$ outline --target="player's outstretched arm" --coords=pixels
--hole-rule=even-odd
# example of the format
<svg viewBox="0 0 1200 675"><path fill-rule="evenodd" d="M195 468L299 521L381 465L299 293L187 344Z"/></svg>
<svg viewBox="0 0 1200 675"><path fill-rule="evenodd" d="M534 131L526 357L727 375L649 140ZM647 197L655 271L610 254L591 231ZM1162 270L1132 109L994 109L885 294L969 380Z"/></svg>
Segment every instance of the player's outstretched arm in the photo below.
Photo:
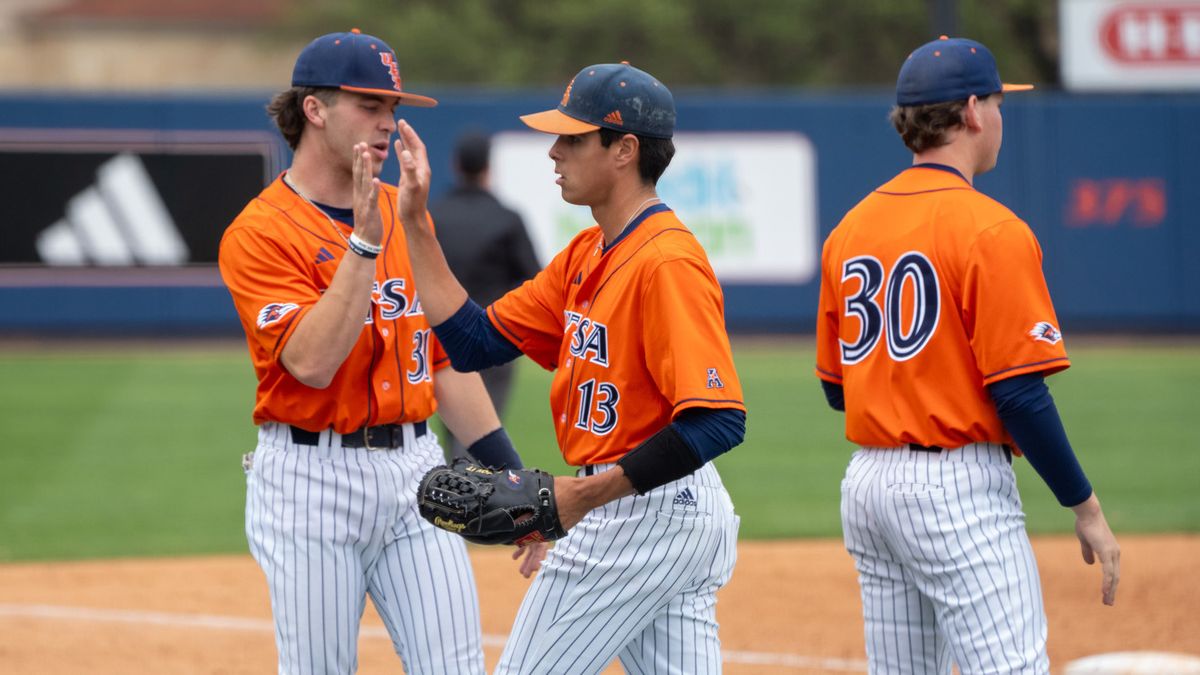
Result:
<svg viewBox="0 0 1200 675"><path fill-rule="evenodd" d="M406 234L416 285L424 311L431 325L437 326L451 317L468 300L468 295L450 269L430 224L427 208L431 172L424 144L413 128L403 119L398 124L399 139L394 144L400 167L400 176L397 207Z"/></svg>
<svg viewBox="0 0 1200 675"><path fill-rule="evenodd" d="M447 427L464 446L468 446L500 427L500 420L478 373L461 373L447 368L436 371L433 376L435 397L439 406L438 411Z"/></svg>
<svg viewBox="0 0 1200 675"><path fill-rule="evenodd" d="M327 387L355 344L363 329L363 322L370 309L371 288L375 277L376 259L351 251L344 255L334 276L321 298L304 316L281 353L282 363L290 374L305 385L320 389ZM357 143L353 149L353 201L355 221L354 236L372 246L378 246L382 238L382 223L378 207L378 180L374 175L373 160L366 143Z"/></svg>
<svg viewBox="0 0 1200 675"><path fill-rule="evenodd" d="M1081 545L1082 557L1087 564L1092 565L1098 558L1102 568L1102 602L1107 605L1114 605L1120 574L1119 560L1120 556L1119 546L1104 516L1098 499L1094 493L1088 499L1072 508L1076 516L1075 531Z"/></svg>
<svg viewBox="0 0 1200 675"><path fill-rule="evenodd" d="M448 428L465 447L467 451L481 466L519 468L523 465L511 441L502 427L492 401L478 373L458 372L450 368L444 368L434 372L434 391L439 413Z"/></svg>
<svg viewBox="0 0 1200 675"><path fill-rule="evenodd" d="M1114 603L1119 574L1119 547L1103 515L1099 502L1072 449L1053 400L1040 373L1030 373L999 381L987 386L1004 426L1030 463L1063 506L1072 509L1076 517L1076 532L1080 541L1084 560L1091 565L1098 556L1102 565L1102 601L1109 605Z"/></svg>

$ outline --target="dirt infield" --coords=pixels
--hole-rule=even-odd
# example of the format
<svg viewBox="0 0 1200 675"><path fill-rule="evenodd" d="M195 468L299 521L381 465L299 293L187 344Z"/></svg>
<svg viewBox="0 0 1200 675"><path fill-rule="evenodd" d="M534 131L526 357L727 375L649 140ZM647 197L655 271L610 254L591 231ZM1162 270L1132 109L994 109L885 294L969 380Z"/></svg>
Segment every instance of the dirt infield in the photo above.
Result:
<svg viewBox="0 0 1200 675"><path fill-rule="evenodd" d="M274 647L265 582L248 555L181 559L0 565L0 671L14 674L109 673L273 673ZM791 542L742 542L735 577L718 599L726 673L746 675L866 672L857 586L850 558L836 540ZM1103 652L1154 650L1200 654L1200 586L1195 575L1200 554L1200 536L1123 536L1122 580L1115 608L1099 603L1099 572L1082 564L1074 537L1035 539L1050 624L1049 653L1057 671L1070 660ZM473 549L472 554L480 590L488 665L493 667L526 585L504 550ZM369 608L360 642L360 673L400 672L379 619Z"/></svg>

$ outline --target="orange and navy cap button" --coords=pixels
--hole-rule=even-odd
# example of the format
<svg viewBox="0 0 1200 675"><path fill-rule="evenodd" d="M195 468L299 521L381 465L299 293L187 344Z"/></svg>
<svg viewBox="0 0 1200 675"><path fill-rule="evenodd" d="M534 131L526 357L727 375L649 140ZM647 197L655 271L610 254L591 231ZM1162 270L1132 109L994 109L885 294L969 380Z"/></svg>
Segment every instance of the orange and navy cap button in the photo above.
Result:
<svg viewBox="0 0 1200 675"><path fill-rule="evenodd" d="M291 86L333 88L360 93L399 98L402 104L424 107L436 106L438 101L429 97L404 91L398 61L392 48L384 41L354 28L350 32L332 33L316 38L302 50L295 63Z"/></svg>
<svg viewBox="0 0 1200 675"><path fill-rule="evenodd" d="M900 69L896 91L896 103L900 106L912 106L964 100L973 95L982 96L1000 92L1022 91L1032 89L1032 84L1002 84L993 54L981 43L963 38L950 38L944 35L937 39L927 43L912 52Z"/></svg>
<svg viewBox="0 0 1200 675"><path fill-rule="evenodd" d="M522 116L521 120L534 130L561 135L576 135L604 128L655 138L667 139L673 136L676 119L674 99L667 87L647 73L624 62L615 64L597 64L584 68L568 84L558 106L554 109Z"/></svg>

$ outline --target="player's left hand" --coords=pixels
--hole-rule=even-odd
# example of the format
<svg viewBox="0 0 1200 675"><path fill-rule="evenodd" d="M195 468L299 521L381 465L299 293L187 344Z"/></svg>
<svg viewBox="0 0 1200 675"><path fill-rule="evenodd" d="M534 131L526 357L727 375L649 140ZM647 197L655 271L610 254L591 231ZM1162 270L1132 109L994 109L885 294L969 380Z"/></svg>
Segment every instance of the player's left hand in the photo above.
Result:
<svg viewBox="0 0 1200 675"><path fill-rule="evenodd" d="M431 172L425 145L416 132L404 119L397 122L399 138L393 143L400 166L400 179L398 187L398 200L397 209L404 224L415 224L423 220L426 212L430 184Z"/></svg>
<svg viewBox="0 0 1200 675"><path fill-rule="evenodd" d="M550 545L545 542L537 542L525 546L519 547L513 552L512 557L513 560L521 559L519 570L523 577L529 579L539 568L546 555Z"/></svg>
<svg viewBox="0 0 1200 675"><path fill-rule="evenodd" d="M1115 605L1115 598L1120 577L1119 561L1120 555L1119 545L1107 523L1096 496L1094 492L1086 501L1072 508L1076 515L1075 530L1081 545L1082 557L1087 564L1092 565L1099 558L1102 568L1102 602L1107 605Z"/></svg>

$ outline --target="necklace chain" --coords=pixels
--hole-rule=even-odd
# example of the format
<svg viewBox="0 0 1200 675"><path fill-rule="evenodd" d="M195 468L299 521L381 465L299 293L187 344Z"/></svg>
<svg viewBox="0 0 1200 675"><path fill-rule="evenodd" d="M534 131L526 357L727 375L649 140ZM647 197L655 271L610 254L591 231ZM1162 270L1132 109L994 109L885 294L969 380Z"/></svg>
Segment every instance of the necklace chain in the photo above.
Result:
<svg viewBox="0 0 1200 675"><path fill-rule="evenodd" d="M645 200L635 208L621 229L614 241L622 235L625 231L642 212L649 205L653 202L658 202L662 201L659 197L655 196ZM598 251L606 247L608 243L601 241L598 247Z"/></svg>
<svg viewBox="0 0 1200 675"><path fill-rule="evenodd" d="M642 211L646 207L653 202L661 201L659 197L655 196L654 197L648 198L636 207L623 226L621 231L623 233Z"/></svg>
<svg viewBox="0 0 1200 675"><path fill-rule="evenodd" d="M325 217L331 226L340 237L349 245L349 240L342 230L332 217L304 194L296 185L290 177L289 173L285 172L282 177L285 184L289 186L303 201L311 206Z"/></svg>

